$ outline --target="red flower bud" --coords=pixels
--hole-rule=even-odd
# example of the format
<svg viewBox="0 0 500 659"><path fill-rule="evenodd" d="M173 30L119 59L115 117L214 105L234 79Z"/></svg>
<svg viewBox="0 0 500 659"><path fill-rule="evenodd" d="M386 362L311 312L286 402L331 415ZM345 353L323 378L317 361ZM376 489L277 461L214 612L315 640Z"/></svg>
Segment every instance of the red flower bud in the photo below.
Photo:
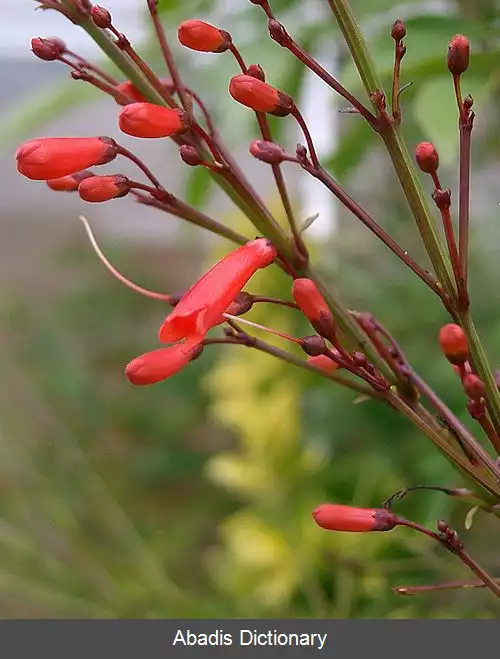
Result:
<svg viewBox="0 0 500 659"><path fill-rule="evenodd" d="M336 333L336 324L326 302L315 283L311 279L305 278L294 279L292 290L293 297L302 312L307 318L316 331L322 336L329 338Z"/></svg>
<svg viewBox="0 0 500 659"><path fill-rule="evenodd" d="M256 111L270 113L277 116L285 116L289 114L294 107L293 99L288 95L278 90L264 82L254 77L243 74L232 77L230 82L229 91L232 97L240 103Z"/></svg>
<svg viewBox="0 0 500 659"><path fill-rule="evenodd" d="M82 180L95 175L90 171L86 170L58 178L48 179L46 182L49 188L55 191L73 192L77 190L80 183Z"/></svg>
<svg viewBox="0 0 500 659"><path fill-rule="evenodd" d="M325 355L321 354L317 356L309 356L307 359L307 363L308 363L327 372L333 372L339 368L339 364Z"/></svg>
<svg viewBox="0 0 500 659"><path fill-rule="evenodd" d="M166 137L182 131L186 128L184 112L180 110L167 108L162 106L144 102L130 104L124 107L119 114L119 127L125 133L132 136L142 138L157 138Z"/></svg>
<svg viewBox="0 0 500 659"><path fill-rule="evenodd" d="M115 86L115 89L128 97L135 102L144 102L147 100L144 96L131 82L127 80ZM127 105L119 101L116 102L120 105Z"/></svg>
<svg viewBox="0 0 500 659"><path fill-rule="evenodd" d="M180 43L185 46L196 51L220 53L228 49L232 42L231 37L227 32L200 20L194 19L182 22L179 26L178 31L178 38Z"/></svg>
<svg viewBox="0 0 500 659"><path fill-rule="evenodd" d="M372 509L360 508L336 504L324 504L313 510L313 517L318 526L327 530L337 531L354 532L387 531L393 529L397 524L397 518L390 510L382 509Z"/></svg>
<svg viewBox="0 0 500 659"><path fill-rule="evenodd" d="M108 175L106 176L92 176L84 179L80 184L78 188L79 195L84 201L96 203L108 201L112 199L124 196L129 192L131 188L129 179L122 175Z"/></svg>
<svg viewBox="0 0 500 659"><path fill-rule="evenodd" d="M254 140L250 146L250 153L256 158L261 161L272 165L275 164L279 164L286 160L286 151L276 143L263 140Z"/></svg>
<svg viewBox="0 0 500 659"><path fill-rule="evenodd" d="M248 66L247 71L247 75L251 76L264 82L265 82L265 73L261 66L258 64L252 64Z"/></svg>
<svg viewBox="0 0 500 659"><path fill-rule="evenodd" d="M183 161L190 166L197 166L201 164L203 160L198 151L196 147L189 145L184 144L180 146L179 151L180 156Z"/></svg>
<svg viewBox="0 0 500 659"><path fill-rule="evenodd" d="M21 145L16 153L18 171L25 176L34 180L44 180L57 178L78 172L92 166L108 163L117 156L117 145L110 137L85 137L83 138L39 138L28 141Z"/></svg>
<svg viewBox="0 0 500 659"><path fill-rule="evenodd" d="M110 13L107 9L103 7L98 5L93 5L91 11L91 16L92 20L96 26L102 29L109 29L112 25L112 18Z"/></svg>
<svg viewBox="0 0 500 659"><path fill-rule="evenodd" d="M454 75L460 75L466 71L469 65L470 47L470 43L468 38L462 35L455 35L448 45L448 53L447 60L448 70Z"/></svg>
<svg viewBox="0 0 500 659"><path fill-rule="evenodd" d="M443 353L450 362L457 365L463 363L468 359L469 353L467 338L461 327L455 324L447 324L440 328L439 337L439 342Z"/></svg>
<svg viewBox="0 0 500 659"><path fill-rule="evenodd" d="M403 40L407 33L406 27L404 23L398 18L393 24L391 30L391 36L395 41L399 41Z"/></svg>
<svg viewBox="0 0 500 659"><path fill-rule="evenodd" d="M55 38L44 38L38 37L31 40L31 44L32 52L39 58L43 60L50 61L56 60L63 54L65 47L64 43L60 40Z"/></svg>
<svg viewBox="0 0 500 659"><path fill-rule="evenodd" d="M222 315L236 298L248 281L257 270L271 264L277 255L276 250L266 238L259 238L249 242L233 251L222 259L207 272L186 292L162 325L159 335L160 341L168 343L185 339L195 344L200 343L211 328L220 322Z"/></svg>
<svg viewBox="0 0 500 659"><path fill-rule="evenodd" d="M132 384L139 385L149 385L157 383L170 377L182 370L189 362L201 353L198 347L189 347L184 343L179 343L167 348L161 348L144 354L136 358L129 363L125 370L126 376Z"/></svg>
<svg viewBox="0 0 500 659"><path fill-rule="evenodd" d="M470 400L478 400L485 396L485 386L481 378L476 375L472 373L469 373L464 376L462 382L464 390Z"/></svg>
<svg viewBox="0 0 500 659"><path fill-rule="evenodd" d="M428 142L420 142L415 149L415 154L418 166L424 173L433 174L437 172L439 165L439 157L434 145Z"/></svg>

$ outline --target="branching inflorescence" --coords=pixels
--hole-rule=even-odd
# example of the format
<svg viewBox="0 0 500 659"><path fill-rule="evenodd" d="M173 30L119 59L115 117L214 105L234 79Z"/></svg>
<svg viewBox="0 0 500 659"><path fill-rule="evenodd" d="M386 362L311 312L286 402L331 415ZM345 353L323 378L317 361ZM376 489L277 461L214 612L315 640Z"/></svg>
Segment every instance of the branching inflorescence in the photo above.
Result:
<svg viewBox="0 0 500 659"><path fill-rule="evenodd" d="M177 145L181 162L191 167L203 167L249 219L260 237L251 240L172 195L139 157L109 137L99 136L31 139L17 150L17 170L30 179L45 180L51 190L77 192L84 201L96 203L131 195L139 204L152 206L235 242L239 246L213 266L180 297L146 290L119 274L100 249L86 220L82 218L97 255L112 274L136 292L165 302L172 307L159 330L159 341L166 345L133 359L124 370L131 383L144 386L159 382L188 367L208 345L231 344L261 351L389 405L412 421L467 478L469 488L433 488L494 515L500 515L500 393L470 315L468 285L470 142L474 116L471 96L463 98L461 80L469 65L469 40L458 34L449 43L447 62L457 102L460 148L458 216L458 232L454 226L451 195L439 179L439 154L429 141L415 146L415 163L433 182L432 198L442 222L438 230L418 175L398 128L403 120L400 79L407 31L402 21L396 20L387 35L395 44L391 99L386 98L361 32L346 0L328 0L366 89L366 101L358 99L296 42L274 15L270 2L250 0L266 14L270 37L348 102L349 106L379 135L391 160L428 255L433 273L416 261L382 227L368 211L360 206L320 163L309 128L293 97L268 83L259 64L247 64L228 32L199 20L187 20L178 27L178 42L193 50L235 59L235 74L228 83L230 97L254 112L260 136L250 144L250 154L270 167L289 227L284 230L227 149L204 101L184 81L176 65L171 46L161 24L156 0L146 2L169 77L158 77L115 25L109 11L86 0L39 0L39 8L56 10L86 31L125 77L120 81L71 50L59 38L33 38L32 49L37 58L66 63L74 79L86 82L108 95L119 105L118 124L124 134L144 139L172 139ZM371 314L348 310L318 275L303 237L310 222L300 223L281 169L286 165L296 166L319 181L438 297L451 318L439 331L439 345L463 385L467 409L484 433L473 435L412 367L394 338ZM435 532L397 515L390 509L401 493L377 510L323 503L313 513L318 526L333 531L359 532L388 531L399 525L426 534L460 558L478 577L477 583L500 597L500 586L469 556L457 535L446 522L439 521ZM314 331L309 337L294 337L244 318L254 304L279 304L305 316ZM243 289L256 271L274 265L291 276L291 301L253 294ZM274 142L267 116L291 117L303 133L303 142L293 152ZM307 356L302 359L251 334L255 327L299 345ZM118 173L99 176L97 166L118 161L120 156L137 165L138 181ZM424 590L451 588L453 583L420 588Z"/></svg>

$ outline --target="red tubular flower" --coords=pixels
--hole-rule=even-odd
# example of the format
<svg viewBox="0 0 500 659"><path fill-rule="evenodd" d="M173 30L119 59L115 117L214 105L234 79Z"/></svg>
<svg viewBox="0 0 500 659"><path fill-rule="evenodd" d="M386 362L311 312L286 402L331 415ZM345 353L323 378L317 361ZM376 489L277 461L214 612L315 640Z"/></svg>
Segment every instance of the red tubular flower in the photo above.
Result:
<svg viewBox="0 0 500 659"><path fill-rule="evenodd" d="M294 106L293 99L288 95L276 89L263 81L249 75L241 74L232 78L230 82L229 91L232 97L240 103L258 112L263 112L272 114L278 116L286 116L293 110Z"/></svg>
<svg viewBox="0 0 500 659"><path fill-rule="evenodd" d="M108 163L117 156L117 145L110 137L85 137L83 138L39 138L28 141L21 145L16 153L18 171L25 176L34 180L44 180L57 178L78 172L92 166Z"/></svg>
<svg viewBox="0 0 500 659"><path fill-rule="evenodd" d="M326 372L333 372L339 368L339 364L325 355L320 355L316 356L311 356L307 357L307 363L308 363Z"/></svg>
<svg viewBox="0 0 500 659"><path fill-rule="evenodd" d="M119 127L125 133L132 136L142 138L159 138L166 137L182 131L187 127L184 120L185 113L180 110L167 108L162 106L144 102L130 104L124 107L119 116Z"/></svg>
<svg viewBox="0 0 500 659"><path fill-rule="evenodd" d="M166 379L174 375L184 368L191 360L200 354L197 347L188 346L184 343L179 343L167 348L161 348L144 354L136 358L129 363L125 370L126 376L132 384L139 385L149 385L157 383Z"/></svg>
<svg viewBox="0 0 500 659"><path fill-rule="evenodd" d="M94 175L91 171L85 170L80 172L57 178L49 179L46 182L49 188L55 191L74 192L77 190L81 181Z"/></svg>
<svg viewBox="0 0 500 659"><path fill-rule="evenodd" d="M131 82L127 80L115 86L115 89L128 97L135 102L146 102L147 100L141 92ZM120 105L127 105L119 101L116 102Z"/></svg>
<svg viewBox="0 0 500 659"><path fill-rule="evenodd" d="M467 337L460 326L453 323L442 326L439 332L439 341L442 351L445 356L452 364L459 365L464 363L468 359L469 353Z"/></svg>
<svg viewBox="0 0 500 659"><path fill-rule="evenodd" d="M292 290L293 297L302 312L307 318L316 331L322 336L329 338L336 333L336 324L326 302L315 283L311 279L305 278L294 279Z"/></svg>
<svg viewBox="0 0 500 659"><path fill-rule="evenodd" d="M415 149L415 155L417 163L422 172L433 174L437 172L439 165L439 156L433 144L429 142L420 142Z"/></svg>
<svg viewBox="0 0 500 659"><path fill-rule="evenodd" d="M131 188L129 179L122 175L108 175L106 176L91 176L84 179L80 184L78 188L79 195L84 201L96 203L108 201L112 199L124 196L129 192Z"/></svg>
<svg viewBox="0 0 500 659"><path fill-rule="evenodd" d="M179 26L178 31L178 38L180 43L185 46L196 51L220 53L228 49L232 42L231 37L226 31L219 29L212 25L197 19L183 21Z"/></svg>
<svg viewBox="0 0 500 659"><path fill-rule="evenodd" d="M466 71L469 65L470 49L470 43L468 38L459 34L453 37L448 46L448 53L447 60L448 70L454 75L460 75Z"/></svg>
<svg viewBox="0 0 500 659"><path fill-rule="evenodd" d="M276 250L266 238L259 238L245 244L224 257L207 272L185 293L170 315L166 318L160 329L159 335L160 341L169 343L185 339L194 343L200 343L212 327L219 323L222 315L238 295L248 281L257 270L271 264L277 255Z"/></svg>
<svg viewBox="0 0 500 659"><path fill-rule="evenodd" d="M313 517L317 525L326 530L352 532L388 531L397 525L397 518L390 510L382 509L372 509L360 508L337 504L324 504L313 510Z"/></svg>

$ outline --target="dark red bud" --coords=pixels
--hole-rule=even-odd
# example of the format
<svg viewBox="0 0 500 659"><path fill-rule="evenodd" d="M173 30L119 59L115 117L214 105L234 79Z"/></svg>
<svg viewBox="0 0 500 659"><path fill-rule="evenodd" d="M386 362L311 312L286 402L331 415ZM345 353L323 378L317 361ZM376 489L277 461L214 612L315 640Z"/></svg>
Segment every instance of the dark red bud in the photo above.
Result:
<svg viewBox="0 0 500 659"><path fill-rule="evenodd" d="M196 147L189 145L180 145L179 152L180 156L183 161L187 164L191 166L197 166L202 164L203 160L198 151Z"/></svg>
<svg viewBox="0 0 500 659"><path fill-rule="evenodd" d="M460 75L466 71L469 65L470 49L470 43L468 38L459 34L453 37L448 46L448 53L447 60L448 70L454 75Z"/></svg>
<svg viewBox="0 0 500 659"><path fill-rule="evenodd" d="M229 306L226 311L229 314L235 316L242 315L248 312L252 308L254 301L254 299L252 295L242 290L235 299Z"/></svg>
<svg viewBox="0 0 500 659"><path fill-rule="evenodd" d="M274 19L270 19L268 22L268 27L269 33L272 39L277 42L280 46L286 47L290 44L291 40L289 35L283 25Z"/></svg>
<svg viewBox="0 0 500 659"><path fill-rule="evenodd" d="M429 142L421 142L416 146L415 153L416 160L419 167L422 171L429 174L433 174L437 172L439 165L439 156L433 144Z"/></svg>
<svg viewBox="0 0 500 659"><path fill-rule="evenodd" d="M441 210L448 210L451 205L451 190L445 190L435 189L432 194L432 197L435 202L437 207Z"/></svg>
<svg viewBox="0 0 500 659"><path fill-rule="evenodd" d="M46 61L53 61L58 59L64 53L64 46L63 42L55 38L46 38L39 37L31 39L31 44L32 52L39 58Z"/></svg>
<svg viewBox="0 0 500 659"><path fill-rule="evenodd" d="M261 66L257 64L252 64L248 66L247 73L248 75L260 80L265 83L265 73Z"/></svg>
<svg viewBox="0 0 500 659"><path fill-rule="evenodd" d="M317 335L310 335L302 338L300 344L304 352L310 356L315 357L324 354L327 349L326 341L321 337Z"/></svg>
<svg viewBox="0 0 500 659"><path fill-rule="evenodd" d="M393 24L391 30L391 36L395 41L399 41L403 40L407 33L406 27L404 23L398 18Z"/></svg>
<svg viewBox="0 0 500 659"><path fill-rule="evenodd" d="M462 382L464 390L470 400L478 400L485 396L485 386L481 378L476 375L477 374L469 373L464 376Z"/></svg>
<svg viewBox="0 0 500 659"><path fill-rule="evenodd" d="M256 140L250 144L250 153L256 158L261 161L272 165L281 163L286 159L285 157L286 153L282 147L275 143L263 140Z"/></svg>
<svg viewBox="0 0 500 659"><path fill-rule="evenodd" d="M103 7L98 5L94 5L91 10L91 14L92 20L96 26L102 29L107 29L111 28L112 24L112 18L110 13L107 9Z"/></svg>

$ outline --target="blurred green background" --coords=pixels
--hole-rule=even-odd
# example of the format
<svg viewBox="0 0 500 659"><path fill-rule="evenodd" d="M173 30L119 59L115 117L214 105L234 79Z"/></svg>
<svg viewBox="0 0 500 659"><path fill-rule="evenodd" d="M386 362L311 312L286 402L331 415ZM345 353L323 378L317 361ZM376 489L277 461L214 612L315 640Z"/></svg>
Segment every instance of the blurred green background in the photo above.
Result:
<svg viewBox="0 0 500 659"><path fill-rule="evenodd" d="M325 501L375 507L399 488L418 484L461 485L461 481L425 436L378 402L353 403L355 396L322 379L241 347L213 347L174 379L147 389L132 388L123 376L123 365L132 357L154 347L157 328L165 312L162 303L140 298L112 281L80 238L43 246L42 272L28 268L32 245L26 247L27 283L2 282L0 442L0 615L7 617L384 617L393 618L494 617L495 598L481 590L398 597L390 587L470 578L464 567L441 549L401 528L386 534L327 534L313 524L310 510ZM458 31L471 37L474 57L463 88L475 96L478 116L474 136L472 296L474 311L490 355L500 353L498 231L498 132L499 70L498 3L482 0L439 3L352 0L352 6L367 30L379 68L387 84L392 66L390 26L396 17L406 19L408 34L402 81L414 83L403 95L404 131L411 145L422 139L434 140L443 159L445 183L456 191L456 125L451 82L445 72L446 43ZM313 248L349 307L372 311L396 336L418 369L466 423L463 396L450 368L436 348L438 327L448 319L430 292L348 215L342 214L333 240ZM355 116L341 115L339 143L328 159L330 169L414 255L424 260L415 230L387 162L373 134ZM257 136L250 112L244 116L226 99L227 80L235 71L230 57L212 57L203 68L174 42L176 25L185 18L214 16L211 0L162 1L163 18L185 77L202 94L235 149ZM210 264L230 247L226 242L207 243L190 231L189 239L165 249L104 244L107 253L123 271L150 288L174 291L188 285L200 271L200 261ZM262 12L251 3L235 1L220 26L232 33L247 60L262 63L270 83L298 95L306 77L292 57L267 38ZM463 529L467 509L434 493L416 493L399 504L402 513L432 527L438 518L449 519L463 535L472 554L487 568L500 576L495 521L478 513L470 532ZM342 82L354 90L360 86L324 1L275 0L270 4L297 40L316 53L334 43L339 50ZM61 86L60 96L24 102L9 130L11 138L40 133L51 102L52 112L70 109L71 93ZM290 332L307 332L290 311L262 306L250 317ZM289 297L288 284L272 269L252 280L249 291ZM212 192L204 172L195 172L187 179L184 197L204 208ZM234 213L222 218L241 229L249 227ZM143 49L162 68L150 39ZM283 121L273 121L275 131L284 142ZM384 184L370 180L375 167Z"/></svg>

